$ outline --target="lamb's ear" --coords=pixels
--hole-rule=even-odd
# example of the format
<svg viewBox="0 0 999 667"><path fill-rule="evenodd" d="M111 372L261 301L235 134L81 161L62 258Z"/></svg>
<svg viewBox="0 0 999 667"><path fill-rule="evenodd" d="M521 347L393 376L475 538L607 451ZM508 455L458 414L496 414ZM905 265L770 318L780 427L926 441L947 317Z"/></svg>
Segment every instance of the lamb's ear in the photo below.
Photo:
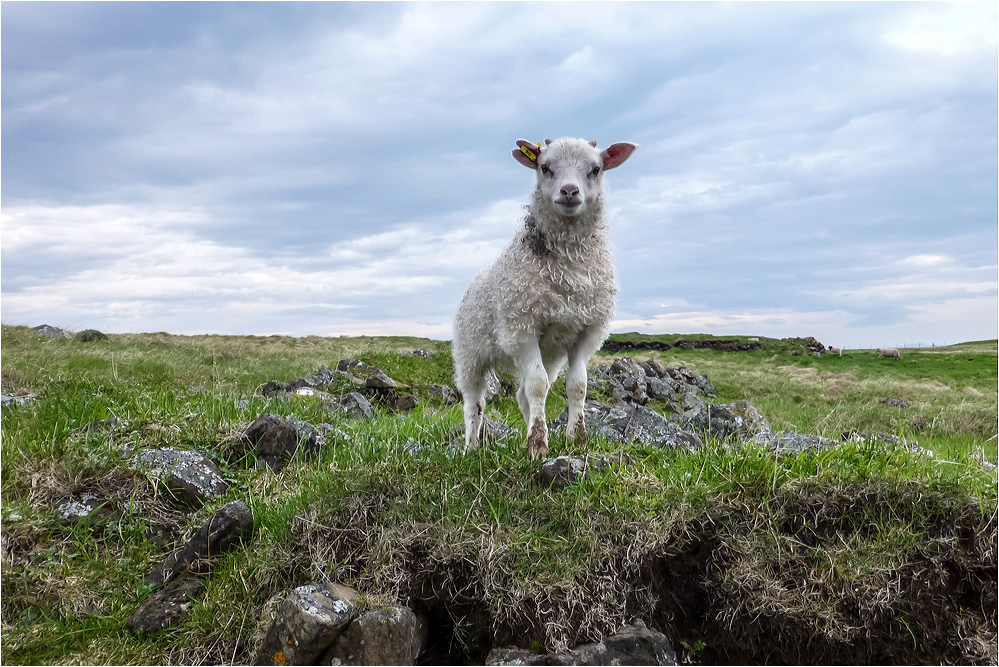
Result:
<svg viewBox="0 0 999 667"><path fill-rule="evenodd" d="M538 169L537 160L540 154L541 150L536 144L519 138L515 144L519 147L512 152L513 157L519 162L525 166L534 169Z"/></svg>
<svg viewBox="0 0 999 667"><path fill-rule="evenodd" d="M620 142L611 145L602 151L601 155L604 162L603 166L604 170L614 169L624 163L638 146L636 144L628 142Z"/></svg>

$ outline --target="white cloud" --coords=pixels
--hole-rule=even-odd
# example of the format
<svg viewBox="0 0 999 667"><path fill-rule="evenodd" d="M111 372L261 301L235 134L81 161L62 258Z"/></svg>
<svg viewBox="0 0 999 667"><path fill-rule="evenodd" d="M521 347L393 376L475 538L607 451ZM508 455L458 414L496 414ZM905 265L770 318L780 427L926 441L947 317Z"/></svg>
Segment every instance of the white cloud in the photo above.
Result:
<svg viewBox="0 0 999 667"><path fill-rule="evenodd" d="M920 4L916 13L899 25L894 26L885 31L883 38L886 42L896 47L909 50L929 52L945 56L954 56L976 50L994 48L997 43L997 29L999 25L999 13L995 2L951 2Z"/></svg>

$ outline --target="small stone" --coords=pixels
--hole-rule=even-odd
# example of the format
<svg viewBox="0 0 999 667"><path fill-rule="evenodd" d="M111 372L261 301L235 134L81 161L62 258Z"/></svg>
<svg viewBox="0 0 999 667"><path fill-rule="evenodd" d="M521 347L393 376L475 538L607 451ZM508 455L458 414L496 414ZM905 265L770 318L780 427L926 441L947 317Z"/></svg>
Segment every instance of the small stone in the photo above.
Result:
<svg viewBox="0 0 999 667"><path fill-rule="evenodd" d="M614 457L592 455L588 456L578 455L568 456L564 455L544 461L536 474L536 479L542 487L562 490L579 481L591 470L602 471L614 465Z"/></svg>
<svg viewBox="0 0 999 667"><path fill-rule="evenodd" d="M240 501L233 501L217 511L187 544L170 554L159 567L147 576L145 582L150 585L158 586L168 583L176 578L198 560L212 558L232 549L252 536L253 524L252 512L247 505Z"/></svg>
<svg viewBox="0 0 999 667"><path fill-rule="evenodd" d="M204 592L206 585L202 579L192 576L186 576L172 582L151 596L131 615L126 624L129 630L136 632L154 633L176 624L186 617L194 600Z"/></svg>

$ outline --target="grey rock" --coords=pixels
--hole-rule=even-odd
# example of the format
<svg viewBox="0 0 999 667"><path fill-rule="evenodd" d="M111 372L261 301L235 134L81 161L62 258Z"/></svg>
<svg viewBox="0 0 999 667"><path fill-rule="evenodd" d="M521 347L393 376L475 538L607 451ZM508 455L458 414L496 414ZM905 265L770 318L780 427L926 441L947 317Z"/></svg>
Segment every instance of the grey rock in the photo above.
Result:
<svg viewBox="0 0 999 667"><path fill-rule="evenodd" d="M354 359L343 359L338 364L337 370L342 371L350 371L354 369L365 369L369 367L365 362Z"/></svg>
<svg viewBox="0 0 999 667"><path fill-rule="evenodd" d="M747 401L740 400L724 404L706 404L689 418L688 423L694 431L705 435L709 434L721 440L733 439L745 441L759 435L769 433L771 429L768 421L755 406Z"/></svg>
<svg viewBox="0 0 999 667"><path fill-rule="evenodd" d="M370 419L374 417L374 410L370 402L361 394L357 392L351 392L333 400L332 407L337 410L346 413L348 417Z"/></svg>
<svg viewBox="0 0 999 667"><path fill-rule="evenodd" d="M759 444L772 448L777 454L784 455L797 454L807 451L813 451L835 447L839 445L836 441L816 435L807 435L789 431L781 431L777 432L762 432L752 439Z"/></svg>
<svg viewBox="0 0 999 667"><path fill-rule="evenodd" d="M434 354L430 351L424 348L422 348L406 353L410 356L416 356L428 360L433 358Z"/></svg>
<svg viewBox="0 0 999 667"><path fill-rule="evenodd" d="M670 380L665 380L658 377L648 378L646 391L650 397L662 401L667 402L676 400L676 391L673 384Z"/></svg>
<svg viewBox="0 0 999 667"><path fill-rule="evenodd" d="M23 406L36 399L36 394L24 393L14 394L3 392L0 396L0 401L4 406L11 405Z"/></svg>
<svg viewBox="0 0 999 667"><path fill-rule="evenodd" d="M889 399L882 400L881 404L891 407L902 408L908 408L910 403L906 400L901 398L887 398Z"/></svg>
<svg viewBox="0 0 999 667"><path fill-rule="evenodd" d="M112 521L119 515L112 501L97 493L90 491L84 491L83 493L60 504L57 508L58 514L66 521L70 523L90 525Z"/></svg>
<svg viewBox="0 0 999 667"><path fill-rule="evenodd" d="M177 499L185 503L195 505L223 496L228 492L229 486L218 467L201 452L166 447L161 449L141 449L132 460L133 467L140 469L164 482Z"/></svg>
<svg viewBox="0 0 999 667"><path fill-rule="evenodd" d="M45 324L32 327L32 331L37 335L41 337L51 338L72 339L73 335L69 332L63 329L46 324Z"/></svg>
<svg viewBox="0 0 999 667"><path fill-rule="evenodd" d="M601 471L611 467L618 461L618 457L607 455L577 455L569 456L565 455L544 461L536 473L536 478L541 487L562 490L579 481L590 471Z"/></svg>
<svg viewBox="0 0 999 667"><path fill-rule="evenodd" d="M648 401L647 388L647 377L643 368L636 362L629 358L614 359L609 371L613 391L615 381L625 392L620 397L616 391L615 396L620 400L637 403L643 405Z"/></svg>
<svg viewBox="0 0 999 667"><path fill-rule="evenodd" d="M152 595L130 616L126 623L128 629L134 632L156 633L181 621L187 616L194 600L204 592L206 585L203 579L192 576L185 576L174 581Z"/></svg>
<svg viewBox="0 0 999 667"><path fill-rule="evenodd" d="M356 593L351 589L331 584L314 584L297 587L283 602L266 634L257 659L257 665L309 665L318 664L318 660L345 629L355 616Z"/></svg>
<svg viewBox="0 0 999 667"><path fill-rule="evenodd" d="M449 405L458 403L460 399L456 390L447 385L439 384L430 384L427 388L427 392L430 397L435 399L440 400Z"/></svg>
<svg viewBox="0 0 999 667"><path fill-rule="evenodd" d="M317 457L325 443L322 437L310 423L286 418L272 414L265 414L259 416L246 430L243 437L243 445L256 451L258 466L264 465L278 472L297 455L306 459Z"/></svg>
<svg viewBox="0 0 999 667"><path fill-rule="evenodd" d="M419 402L413 394L398 394L393 392L382 399L382 403L392 412L399 412L408 411L416 408Z"/></svg>
<svg viewBox="0 0 999 667"><path fill-rule="evenodd" d="M893 434L875 433L862 432L854 429L842 434L841 440L845 442L865 442L885 444L895 446L905 445L908 444L905 440Z"/></svg>
<svg viewBox="0 0 999 667"><path fill-rule="evenodd" d="M537 665L679 665L679 659L671 643L662 633L648 628L639 620L633 624L625 626L616 633L598 642L581 645L562 655L536 654L526 649L512 648L493 649L488 655L485 664L506 666Z"/></svg>
<svg viewBox="0 0 999 667"><path fill-rule="evenodd" d="M365 379L365 386L376 389L399 389L407 386L391 378L379 369L375 369L373 373Z"/></svg>
<svg viewBox="0 0 999 667"><path fill-rule="evenodd" d="M407 607L394 607L387 610L372 610L361 615L351 622L335 640L317 664L324 665L414 665L425 647L427 639L427 626Z"/></svg>
<svg viewBox="0 0 999 667"><path fill-rule="evenodd" d="M232 549L252 536L253 522L252 511L242 501L233 501L217 511L187 544L170 554L159 567L148 575L145 580L148 585L161 586L175 579L198 561L215 557Z"/></svg>
<svg viewBox="0 0 999 667"><path fill-rule="evenodd" d="M684 394L679 406L685 417L689 419L699 412L707 409L708 404L703 398L692 392Z"/></svg>

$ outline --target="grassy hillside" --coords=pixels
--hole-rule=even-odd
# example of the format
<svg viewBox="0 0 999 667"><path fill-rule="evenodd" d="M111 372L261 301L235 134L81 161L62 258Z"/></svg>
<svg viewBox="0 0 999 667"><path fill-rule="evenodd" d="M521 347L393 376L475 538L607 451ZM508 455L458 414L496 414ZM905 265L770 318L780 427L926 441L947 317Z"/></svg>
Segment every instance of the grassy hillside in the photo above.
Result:
<svg viewBox="0 0 999 667"><path fill-rule="evenodd" d="M785 458L752 446L735 450L712 441L695 454L590 441L589 451L613 452L628 463L622 469L595 474L563 492L537 488L533 464L520 444L460 453L449 446L462 409L429 396L428 384L451 382L449 344L414 338L318 338L122 335L91 343L39 338L25 327L2 327L2 391L36 397L23 405L5 404L2 415L2 657L4 664L251 662L264 604L276 593L320 578L348 583L366 595L367 604L404 601L431 618L433 660L479 661L490 646L511 643L554 651L606 634L635 617L669 632L692 662L996 662L996 474L980 461L997 457L997 341L902 351L901 361L881 359L871 351L849 350L841 357L794 356L788 343L763 338L763 349L746 352L674 349L629 354L704 373L718 389L717 402L745 399L759 407L774 427L838 438L851 429L899 435L935 453L932 457L905 448L863 442ZM151 592L141 580L222 505L238 498L254 511L254 540L215 563L206 592L185 622L153 637L125 631L124 621ZM355 421L336 414L320 399L264 399L259 390L269 380L288 381L356 357L409 385L421 402L414 411ZM209 453L233 484L226 499L194 511L179 511L154 482L122 465L122 455L144 446L196 449ZM296 462L277 474L232 457L232 433L267 412L334 426L339 432L318 461ZM112 494L122 516L106 524L65 523L57 514L59 504L92 488ZM487 416L523 429L515 399L504 394L491 401ZM122 421L108 432L81 432L79 427L113 416ZM561 380L547 404L553 419L565 404ZM578 453L554 433L551 454ZM430 360L405 354L419 347L435 353ZM593 366L628 353L599 353ZM908 409L884 405L887 398L906 399Z"/></svg>

